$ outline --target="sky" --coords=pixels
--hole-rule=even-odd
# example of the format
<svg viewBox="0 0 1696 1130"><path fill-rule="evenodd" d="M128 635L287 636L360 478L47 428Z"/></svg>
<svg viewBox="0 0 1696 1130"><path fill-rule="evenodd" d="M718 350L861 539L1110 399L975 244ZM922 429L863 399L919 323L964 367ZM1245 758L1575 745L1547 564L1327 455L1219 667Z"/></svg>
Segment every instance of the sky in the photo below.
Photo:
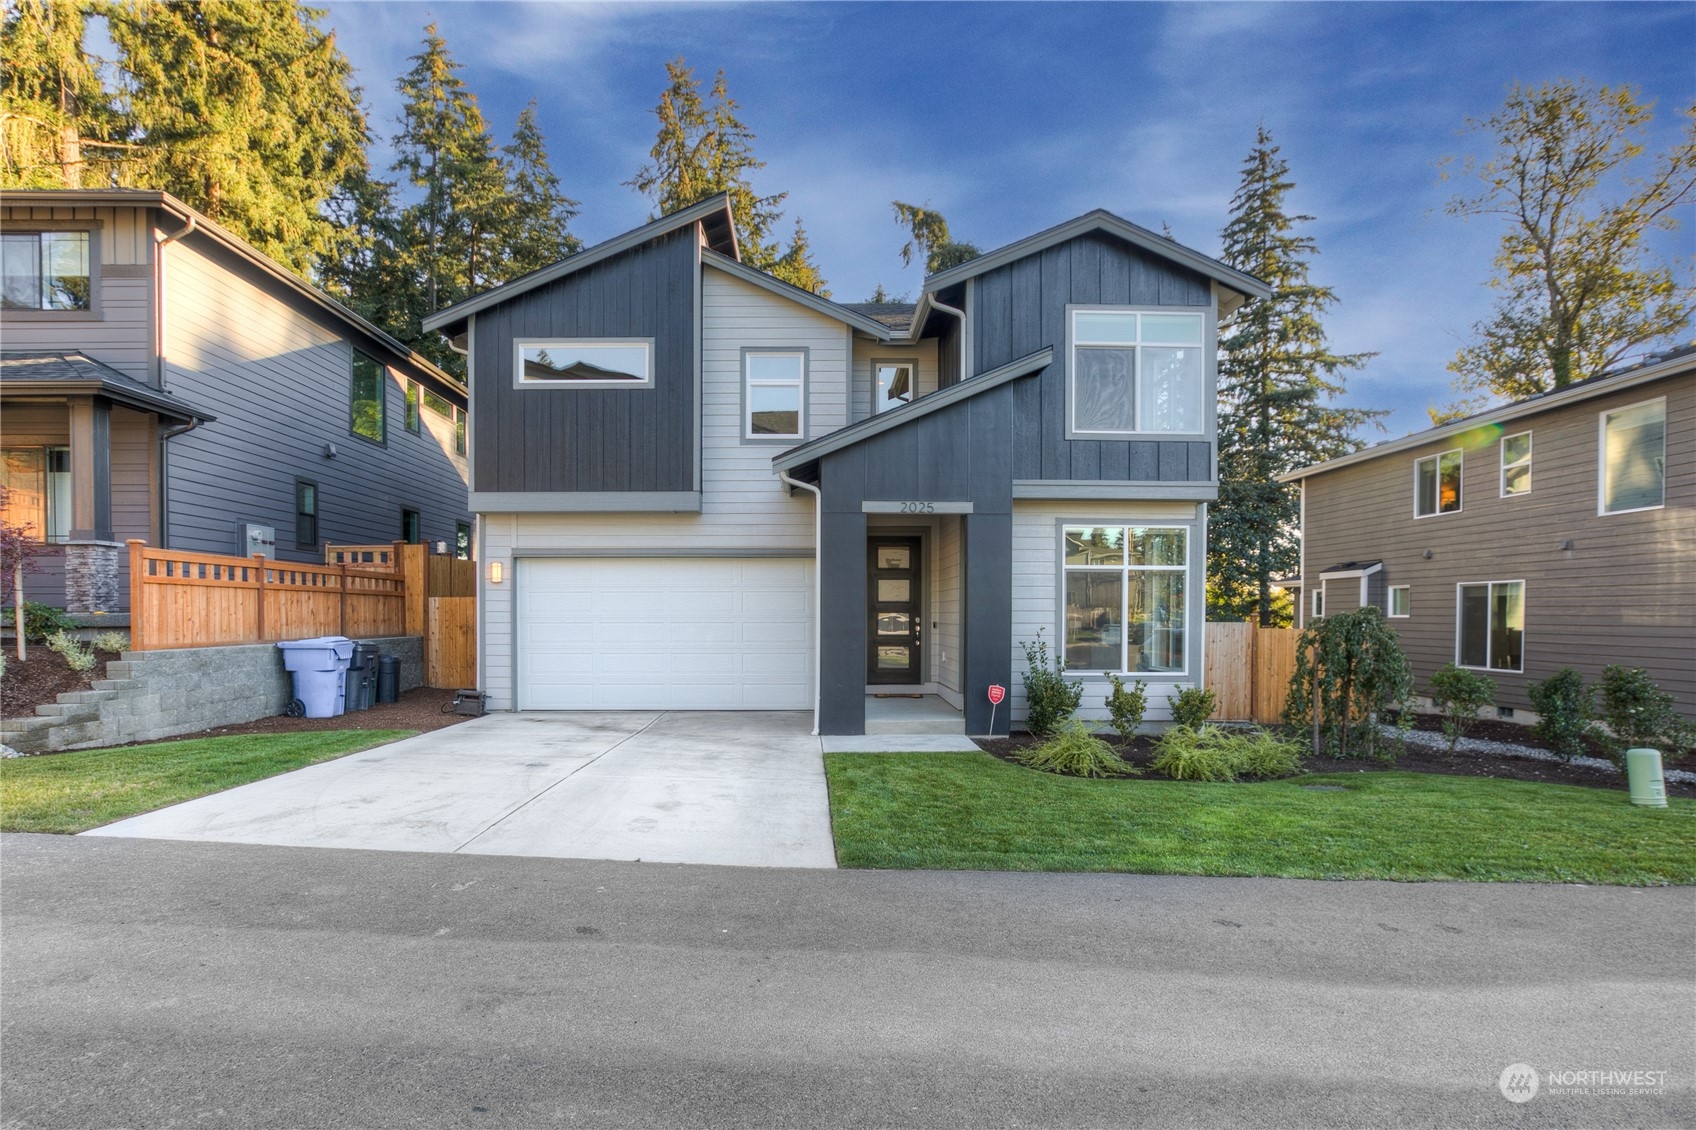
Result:
<svg viewBox="0 0 1696 1130"><path fill-rule="evenodd" d="M785 216L802 219L833 298L862 302L881 284L893 294L917 295L923 273L898 259L904 239L889 202L928 203L947 217L953 237L989 250L1100 207L1215 256L1244 159L1264 124L1290 167L1289 211L1314 217L1300 229L1318 244L1311 277L1338 295L1324 323L1334 350L1377 355L1348 376L1344 404L1390 411L1381 439L1427 427L1426 406L1454 400L1445 366L1490 308L1489 278L1502 229L1495 221L1449 217L1443 205L1462 186L1441 180L1441 158L1486 150L1463 126L1498 109L1510 87L1572 77L1633 86L1659 107L1648 141L1651 152L1670 148L1682 127L1679 107L1696 103L1696 3L1113 3L797 3L586 4L340 0L322 21L355 66L378 134L386 141L400 112L395 86L434 20L501 142L532 99L563 189L582 206L571 230L590 244L643 224L651 203L624 184L647 159L667 60L684 57L707 86L721 69L765 167L753 176L759 193L786 192ZM1682 230L1655 236L1654 250L1689 269L1696 244L1696 208L1685 209ZM372 161L384 167L393 157L380 145Z"/></svg>

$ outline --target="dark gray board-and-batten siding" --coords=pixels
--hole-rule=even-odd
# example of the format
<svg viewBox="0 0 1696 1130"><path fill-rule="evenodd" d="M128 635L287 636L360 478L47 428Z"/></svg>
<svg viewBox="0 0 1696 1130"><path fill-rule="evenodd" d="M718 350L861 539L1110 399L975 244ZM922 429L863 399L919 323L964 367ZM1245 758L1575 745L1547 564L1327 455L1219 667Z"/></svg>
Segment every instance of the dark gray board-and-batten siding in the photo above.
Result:
<svg viewBox="0 0 1696 1130"><path fill-rule="evenodd" d="M474 481L477 492L572 492L693 491L697 486L695 351L699 245L696 225L689 225L649 243L476 313L473 317ZM649 389L514 388L514 340L525 338L652 338L655 385Z"/></svg>

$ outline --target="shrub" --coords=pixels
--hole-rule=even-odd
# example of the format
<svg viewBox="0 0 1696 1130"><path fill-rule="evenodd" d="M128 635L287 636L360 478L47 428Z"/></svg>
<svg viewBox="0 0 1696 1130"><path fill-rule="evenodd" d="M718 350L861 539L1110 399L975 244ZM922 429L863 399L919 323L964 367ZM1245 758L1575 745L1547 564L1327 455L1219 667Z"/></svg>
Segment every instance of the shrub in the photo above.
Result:
<svg viewBox="0 0 1696 1130"><path fill-rule="evenodd" d="M1217 697L1215 692L1194 687L1181 690L1175 696L1169 695L1167 700L1171 710L1173 725L1183 728L1199 729L1211 718L1217 707Z"/></svg>
<svg viewBox="0 0 1696 1130"><path fill-rule="evenodd" d="M1442 730L1448 741L1448 756L1453 756L1459 741L1477 720L1481 710L1491 704L1497 683L1487 677L1450 663L1435 672L1430 681L1430 693L1433 703L1442 714Z"/></svg>
<svg viewBox="0 0 1696 1130"><path fill-rule="evenodd" d="M1082 681L1069 681L1064 678L1065 660L1058 657L1051 663L1047 644L1039 631L1035 642L1021 642L1027 661L1027 668L1023 675L1027 704L1027 729L1033 734L1044 736L1054 733L1075 713L1081 702L1083 687Z"/></svg>
<svg viewBox="0 0 1696 1130"><path fill-rule="evenodd" d="M46 645L49 649L60 654L72 670L78 674L86 676L94 670L98 662L92 647L85 646L71 633L59 630L47 638Z"/></svg>
<svg viewBox="0 0 1696 1130"><path fill-rule="evenodd" d="M1140 774L1140 770L1122 760L1108 744L1095 736L1081 720L1072 719L1056 734L1040 745L1021 751L1017 755L1020 762L1034 769L1071 776L1098 778Z"/></svg>
<svg viewBox="0 0 1696 1130"><path fill-rule="evenodd" d="M1649 747L1672 753L1689 748L1694 738L1690 727L1675 713L1673 696L1657 687L1645 669L1610 665L1604 667L1601 688L1601 714L1608 730L1601 740L1615 762L1623 763L1624 751L1630 748Z"/></svg>
<svg viewBox="0 0 1696 1130"><path fill-rule="evenodd" d="M1127 689L1124 682L1117 674L1109 673L1107 677L1112 688L1105 701L1114 728L1126 744L1131 742L1146 713L1147 702L1146 683L1138 679L1131 688Z"/></svg>
<svg viewBox="0 0 1696 1130"><path fill-rule="evenodd" d="M1585 736L1592 731L1595 713L1593 688L1585 686L1581 674L1570 668L1563 668L1544 680L1530 683L1528 689L1529 698L1540 719L1533 727L1533 733L1549 744L1558 757L1567 762L1586 751Z"/></svg>
<svg viewBox="0 0 1696 1130"><path fill-rule="evenodd" d="M25 640L30 643L45 643L51 635L61 632L75 632L77 625L64 610L40 603L25 601L24 609ZM14 625L16 619L14 609L6 609L3 615L5 624Z"/></svg>
<svg viewBox="0 0 1696 1130"><path fill-rule="evenodd" d="M1332 752L1338 757L1375 756L1379 716L1396 709L1401 727L1407 726L1409 700L1414 690L1411 669L1398 637L1377 607L1369 606L1314 621L1298 638L1296 664L1284 710L1284 720L1291 726L1312 730L1314 754Z"/></svg>
<svg viewBox="0 0 1696 1130"><path fill-rule="evenodd" d="M1243 731L1217 726L1194 728L1175 726L1162 737L1153 768L1176 780L1195 780L1221 782L1262 779L1292 775L1301 769L1301 749L1299 743L1284 738L1270 731L1258 729Z"/></svg>
<svg viewBox="0 0 1696 1130"><path fill-rule="evenodd" d="M96 650L112 653L121 653L129 648L130 642L129 634L121 631L112 630L98 633L93 638L92 643Z"/></svg>

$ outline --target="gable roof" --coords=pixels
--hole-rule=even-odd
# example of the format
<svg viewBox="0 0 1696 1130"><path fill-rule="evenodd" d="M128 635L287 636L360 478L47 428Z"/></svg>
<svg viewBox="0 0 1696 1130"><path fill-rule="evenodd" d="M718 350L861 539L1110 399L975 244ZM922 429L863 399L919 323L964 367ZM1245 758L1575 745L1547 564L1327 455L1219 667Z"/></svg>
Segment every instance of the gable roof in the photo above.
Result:
<svg viewBox="0 0 1696 1130"><path fill-rule="evenodd" d="M867 302L841 304L854 312L876 320L898 334L906 334L912 324L917 307L914 303L896 302L882 303Z"/></svg>
<svg viewBox="0 0 1696 1130"><path fill-rule="evenodd" d="M732 260L739 256L728 193L721 193L573 254L556 263L494 287L480 294L426 316L422 323L423 330L456 333L471 315L550 283L692 224L702 223L706 229L709 249L724 248Z"/></svg>
<svg viewBox="0 0 1696 1130"><path fill-rule="evenodd" d="M127 207L152 207L171 214L283 287L349 328L374 341L444 385L447 390L463 398L467 392L465 385L433 362L317 288L303 280L170 193L151 189L8 189L0 194L0 203L62 205L76 207L106 206Z"/></svg>
<svg viewBox="0 0 1696 1130"><path fill-rule="evenodd" d="M923 285L926 292L937 291L1086 234L1103 232L1156 255L1173 261L1206 277L1246 299L1271 297L1270 287L1260 280L1102 209L1097 209L1074 219L984 254L967 262L929 276Z"/></svg>
<svg viewBox="0 0 1696 1130"><path fill-rule="evenodd" d="M214 421L214 417L125 374L78 351L22 351L0 353L0 396L40 395L44 392L61 395L97 393L117 403L182 423L204 423Z"/></svg>
<svg viewBox="0 0 1696 1130"><path fill-rule="evenodd" d="M846 323L880 340L889 341L894 335L889 326L850 307L830 300L749 267L733 259L706 248L703 252L703 263L772 293L810 308L826 316Z"/></svg>
<svg viewBox="0 0 1696 1130"><path fill-rule="evenodd" d="M1483 426L1510 421L1684 373L1696 372L1696 346L1685 346L1628 368L1590 378L1550 392L1542 393L1397 439L1386 441L1354 453L1278 475L1278 482L1295 482L1314 474L1339 469L1458 436Z"/></svg>

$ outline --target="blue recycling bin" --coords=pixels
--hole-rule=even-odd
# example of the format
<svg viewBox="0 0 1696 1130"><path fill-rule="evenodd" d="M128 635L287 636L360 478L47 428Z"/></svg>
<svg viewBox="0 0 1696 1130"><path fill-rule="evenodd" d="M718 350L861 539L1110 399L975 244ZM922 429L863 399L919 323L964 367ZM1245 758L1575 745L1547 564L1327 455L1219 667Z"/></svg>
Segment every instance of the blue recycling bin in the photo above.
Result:
<svg viewBox="0 0 1696 1130"><path fill-rule="evenodd" d="M294 698L290 712L297 702L307 718L324 718L342 715L345 705L345 675L354 653L355 643L344 636L327 636L295 641L281 641L276 646L282 650L285 669L293 676Z"/></svg>

